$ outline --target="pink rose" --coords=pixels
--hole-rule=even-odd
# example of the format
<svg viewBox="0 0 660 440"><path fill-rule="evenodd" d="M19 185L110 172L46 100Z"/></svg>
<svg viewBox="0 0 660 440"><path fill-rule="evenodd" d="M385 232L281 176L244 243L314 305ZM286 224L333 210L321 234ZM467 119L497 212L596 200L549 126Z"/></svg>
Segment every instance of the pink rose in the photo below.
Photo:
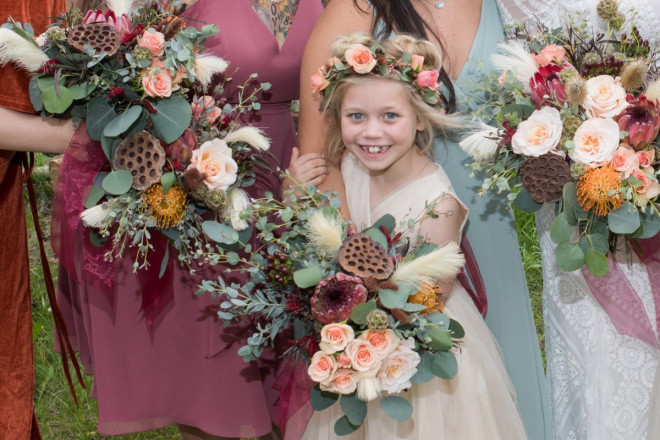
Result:
<svg viewBox="0 0 660 440"><path fill-rule="evenodd" d="M562 64L565 58L566 51L564 47L554 44L550 44L542 49L538 55L532 54L532 57L538 66L544 66L553 62L557 64Z"/></svg>
<svg viewBox="0 0 660 440"><path fill-rule="evenodd" d="M573 150L569 155L573 161L579 163L592 167L598 166L603 163L611 160L619 145L619 128L617 123L613 119L607 118L593 118L585 121L578 127L574 136L574 146Z"/></svg>
<svg viewBox="0 0 660 440"><path fill-rule="evenodd" d="M153 30L147 29L143 33L138 43L139 46L148 50L151 52L152 56L156 57L160 57L164 53L165 45L165 38L163 34L159 32Z"/></svg>
<svg viewBox="0 0 660 440"><path fill-rule="evenodd" d="M308 375L313 381L321 383L330 381L338 367L334 358L321 351L315 353L308 368Z"/></svg>
<svg viewBox="0 0 660 440"><path fill-rule="evenodd" d="M205 121L207 125L213 125L221 117L222 113L221 109L215 106L215 101L210 95L205 95L194 100L191 104L193 119L199 122Z"/></svg>
<svg viewBox="0 0 660 440"><path fill-rule="evenodd" d="M521 122L511 140L512 151L517 154L528 156L537 157L557 149L562 133L562 123L559 111L553 107L543 107L539 110L535 110L529 118Z"/></svg>
<svg viewBox="0 0 660 440"><path fill-rule="evenodd" d="M338 369L330 382L321 383L319 387L323 390L345 395L351 394L356 391L358 379L354 371L347 369Z"/></svg>
<svg viewBox="0 0 660 440"><path fill-rule="evenodd" d="M639 163L639 167L642 168L646 168L650 166L654 162L655 158L655 150L649 150L647 151L637 151L636 153Z"/></svg>
<svg viewBox="0 0 660 440"><path fill-rule="evenodd" d="M586 80L586 96L582 105L590 118L600 117L603 118L613 118L620 114L629 104L626 99L626 92L620 83L620 79L607 75L600 75Z"/></svg>
<svg viewBox="0 0 660 440"><path fill-rule="evenodd" d="M183 80L188 78L187 72L188 74L188 72L185 66L181 65L179 65L179 66L175 72L173 78L172 77L173 90L178 90L180 85Z"/></svg>
<svg viewBox="0 0 660 440"><path fill-rule="evenodd" d="M351 363L350 359L346 353L344 352L340 352L336 359L339 368L351 368Z"/></svg>
<svg viewBox="0 0 660 440"><path fill-rule="evenodd" d="M172 79L169 70L163 68L157 63L153 63L152 67L142 70L141 75L142 86L145 93L149 96L159 98L165 98L170 96L172 91Z"/></svg>
<svg viewBox="0 0 660 440"><path fill-rule="evenodd" d="M346 347L345 351L350 360L354 370L365 375L374 375L378 370L380 366L380 358L369 342L357 339L350 342Z"/></svg>
<svg viewBox="0 0 660 440"><path fill-rule="evenodd" d="M214 189L225 190L236 181L237 176L238 166L232 157L232 151L223 140L217 138L203 143L199 149L193 151L191 162L188 168L196 168L199 172L205 176L204 183L210 189Z"/></svg>
<svg viewBox="0 0 660 440"><path fill-rule="evenodd" d="M413 350L414 346L414 341L410 340L406 343L402 344L388 356L383 360L382 365L377 374L381 389L391 393L397 393L412 386L410 381L417 371L417 366L421 360L419 354ZM412 347L409 346L412 341Z"/></svg>
<svg viewBox="0 0 660 440"><path fill-rule="evenodd" d="M423 66L424 61L424 57L420 55L412 55L411 60L411 68L416 72L420 72Z"/></svg>
<svg viewBox="0 0 660 440"><path fill-rule="evenodd" d="M352 66L355 72L361 74L365 74L370 72L376 66L377 62L370 50L365 46L361 44L352 44L346 51L344 55L348 65Z"/></svg>
<svg viewBox="0 0 660 440"><path fill-rule="evenodd" d="M334 354L335 352L344 350L349 342L351 342L354 338L354 329L348 325L344 324L333 323L324 326L321 330L320 336L322 337L319 345L321 350L328 354Z"/></svg>
<svg viewBox="0 0 660 440"><path fill-rule="evenodd" d="M370 343L376 353L382 358L386 357L390 353L397 348L401 341L391 329L384 330L366 330L357 338L366 341Z"/></svg>
<svg viewBox="0 0 660 440"><path fill-rule="evenodd" d="M660 183L653 177L653 168L647 168L644 170L637 169L632 172L632 177L633 177L641 182L641 186L635 187L633 189L642 199L644 203L660 194Z"/></svg>
<svg viewBox="0 0 660 440"><path fill-rule="evenodd" d="M639 167L639 160L633 148L627 144L622 143L615 152L610 164L613 169L622 173L625 178L629 177L633 171Z"/></svg>
<svg viewBox="0 0 660 440"><path fill-rule="evenodd" d="M323 75L320 71L311 76L311 85L313 92L318 93L326 88L330 83Z"/></svg>
<svg viewBox="0 0 660 440"><path fill-rule="evenodd" d="M420 72L419 73L415 81L417 85L421 88L428 88L433 90L437 89L438 85L437 80L438 82L439 74L438 70L425 70Z"/></svg>

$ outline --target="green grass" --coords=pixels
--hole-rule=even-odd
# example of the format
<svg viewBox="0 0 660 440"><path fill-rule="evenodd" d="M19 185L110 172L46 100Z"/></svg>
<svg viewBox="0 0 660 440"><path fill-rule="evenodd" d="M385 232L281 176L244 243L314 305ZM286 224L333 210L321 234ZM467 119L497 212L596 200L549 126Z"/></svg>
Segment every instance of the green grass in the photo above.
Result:
<svg viewBox="0 0 660 440"><path fill-rule="evenodd" d="M44 282L39 256L38 245L31 216L26 205L28 226L28 240L31 258L31 275L35 364L35 408L44 440L92 439L160 440L178 438L177 430L171 427L166 429L130 435L108 437L96 434L97 405L95 400L88 396L93 382L90 377L85 378L87 389L76 388L79 401L78 406L74 405L63 373L59 354L53 352L53 322ZM544 341L541 303L542 281L540 257L533 214L516 211L516 219L521 250L541 347ZM39 209L40 222L48 243L50 228L50 208L52 194L47 175L36 175L34 179ZM49 245L46 245L52 272L56 277L56 263ZM37 165L43 165L44 159L43 155L38 155Z"/></svg>

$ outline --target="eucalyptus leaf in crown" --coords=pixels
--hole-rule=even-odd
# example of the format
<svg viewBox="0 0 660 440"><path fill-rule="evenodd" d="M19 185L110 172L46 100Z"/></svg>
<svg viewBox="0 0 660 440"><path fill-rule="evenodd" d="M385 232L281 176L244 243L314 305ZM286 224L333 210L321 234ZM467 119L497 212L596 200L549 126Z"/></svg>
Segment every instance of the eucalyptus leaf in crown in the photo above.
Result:
<svg viewBox="0 0 660 440"><path fill-rule="evenodd" d="M551 237L557 244L557 263L560 270L571 271L586 266L594 275L605 276L609 270L608 254L616 249L618 239L631 240L652 237L660 231L657 139L660 126L660 86L657 56L635 27L618 9L616 0L600 0L597 14L607 25L607 33L595 33L583 23L569 23L566 27L551 30L539 23L533 33L528 27L519 26L509 30L509 38L500 45L500 52L492 56L492 62L501 75L484 79L482 91L489 97L478 114L485 118L495 117L497 127L481 126L462 141L460 146L476 160L470 165L474 171L486 174L481 191L508 192L508 200L521 209L531 211L539 209L543 203L559 203L559 213L552 227Z"/></svg>

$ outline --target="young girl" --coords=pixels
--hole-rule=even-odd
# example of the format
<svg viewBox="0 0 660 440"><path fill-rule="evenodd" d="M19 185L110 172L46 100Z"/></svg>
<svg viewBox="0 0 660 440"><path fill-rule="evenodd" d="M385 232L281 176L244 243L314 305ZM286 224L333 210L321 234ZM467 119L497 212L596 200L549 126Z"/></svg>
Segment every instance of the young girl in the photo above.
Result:
<svg viewBox="0 0 660 440"><path fill-rule="evenodd" d="M458 199L445 172L425 155L432 141L434 129L457 124L442 111L436 82L442 57L431 43L402 35L380 43L360 34L337 40L333 51L338 60L322 69L313 81L322 98L322 104L328 123L328 161L341 161L341 170L347 193L349 212L358 230L370 225L384 214L393 214L398 224L423 212L427 202L437 201L437 218L426 218L412 230L405 229L414 247L420 237L441 246L451 241L459 243L468 210ZM517 407L515 393L506 372L498 346L468 294L459 284L451 282L441 290L449 292L444 311L463 325L466 334L456 353L459 371L454 380L434 379L424 384L413 386L405 397L411 400L414 410L412 417L404 422L396 422L384 414L376 400L370 403L366 422L355 433L341 438L358 439L499 439L514 440L527 438ZM309 439L335 438L334 423L342 414L338 404L324 411L314 413L303 438ZM296 156L289 170L294 178L303 182L312 181L324 171L324 166L315 155ZM385 54L374 52L379 45Z"/></svg>

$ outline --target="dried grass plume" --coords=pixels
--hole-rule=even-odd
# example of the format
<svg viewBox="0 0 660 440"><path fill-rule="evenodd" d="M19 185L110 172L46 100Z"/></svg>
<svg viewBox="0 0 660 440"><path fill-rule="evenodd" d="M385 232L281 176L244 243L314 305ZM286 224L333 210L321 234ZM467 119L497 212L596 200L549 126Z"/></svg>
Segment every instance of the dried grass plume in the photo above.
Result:
<svg viewBox="0 0 660 440"><path fill-rule="evenodd" d="M333 259L336 259L343 241L343 233L342 222L339 217L325 213L321 210L316 210L307 221L307 228L308 232L307 236L309 243L315 250L328 256Z"/></svg>
<svg viewBox="0 0 660 440"><path fill-rule="evenodd" d="M260 150L268 150L270 144L268 139L262 134L260 130L252 126L244 126L228 134L224 139L225 143L242 142Z"/></svg>
<svg viewBox="0 0 660 440"><path fill-rule="evenodd" d="M216 56L205 54L196 55L195 64L195 74L197 79L205 89L209 86L214 75L225 71L228 66L228 62L221 58Z"/></svg>
<svg viewBox="0 0 660 440"><path fill-rule="evenodd" d="M402 262L398 264L390 280L395 283L402 283L414 287L424 284L432 285L436 282L442 280L450 279L454 277L459 273L465 262L464 256L460 253L460 248L456 243L450 242L444 246L433 251L428 254L409 260L406 259Z"/></svg>
<svg viewBox="0 0 660 440"><path fill-rule="evenodd" d="M49 59L47 55L42 52L35 41L30 42L22 37L12 30L5 28L0 28L0 65L4 66L8 63L14 63L29 72L34 73Z"/></svg>

